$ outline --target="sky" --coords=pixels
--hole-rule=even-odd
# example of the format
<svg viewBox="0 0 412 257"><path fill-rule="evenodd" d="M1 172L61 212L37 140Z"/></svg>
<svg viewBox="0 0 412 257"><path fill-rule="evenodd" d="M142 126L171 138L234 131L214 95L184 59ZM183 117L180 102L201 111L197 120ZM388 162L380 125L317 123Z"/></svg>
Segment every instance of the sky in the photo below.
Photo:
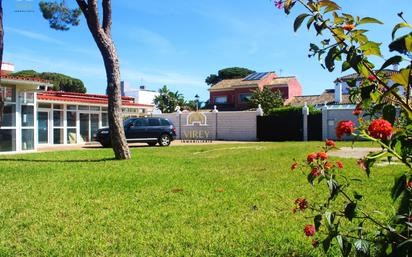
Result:
<svg viewBox="0 0 412 257"><path fill-rule="evenodd" d="M333 80L342 75L339 68L332 74L322 68L316 59L308 57L309 42L320 42L313 31L308 32L304 26L297 33L293 32L293 19L303 10L298 8L288 17L269 0L114 0L112 34L120 59L121 77L133 87L144 85L149 89L156 90L166 84L172 91L179 91L190 101L197 93L203 101L209 98L208 87L204 81L207 76L223 68L236 66L244 67L261 72L274 71L280 76L297 76L303 88L303 95L321 94L325 89L334 87ZM41 72L58 72L81 79L85 84L89 93L104 93L106 86L106 76L101 56L82 16L80 25L64 32L50 29L47 21L43 19L38 7L39 0L8 0L3 2L5 34L4 61L14 63L16 70L32 69ZM405 19L412 20L412 7L411 0L344 0L338 2L345 12L363 17L370 16L380 19L385 25L370 25L369 39L383 43L383 54L387 59L391 56L387 49L393 26L401 21L395 14L403 10ZM75 6L75 0L66 0L66 2Z"/></svg>

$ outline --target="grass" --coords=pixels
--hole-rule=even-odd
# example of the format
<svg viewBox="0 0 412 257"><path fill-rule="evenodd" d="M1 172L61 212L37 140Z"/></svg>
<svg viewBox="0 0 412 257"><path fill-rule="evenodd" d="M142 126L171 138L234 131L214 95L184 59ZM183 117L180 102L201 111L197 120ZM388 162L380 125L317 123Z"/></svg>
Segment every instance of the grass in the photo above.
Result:
<svg viewBox="0 0 412 257"><path fill-rule="evenodd" d="M303 226L310 221L301 214L292 214L293 200L304 195L309 198L320 197L319 191L315 191L306 183L305 178L289 170L292 158L303 159L308 151L316 151L321 143L260 143L229 145L180 146L165 148L134 148L132 161L112 161L112 150L73 151L6 156L0 156L0 256L30 255L43 256L49 255L70 256L89 255L190 256L320 256L322 252L311 247L310 242L303 234ZM383 219L395 211L388 192L393 180L393 167L380 167L369 178L355 183L366 197L365 208L372 210L377 207L385 213L377 217ZM344 171L350 178L365 178L365 174L355 166L355 160L347 159L343 161L348 168Z"/></svg>

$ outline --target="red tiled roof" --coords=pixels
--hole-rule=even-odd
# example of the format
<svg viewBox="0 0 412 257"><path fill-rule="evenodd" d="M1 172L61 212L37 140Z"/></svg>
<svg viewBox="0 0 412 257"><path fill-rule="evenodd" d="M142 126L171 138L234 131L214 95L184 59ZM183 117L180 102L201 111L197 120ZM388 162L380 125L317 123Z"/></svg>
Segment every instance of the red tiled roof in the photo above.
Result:
<svg viewBox="0 0 412 257"><path fill-rule="evenodd" d="M26 77L13 76L9 75L1 74L0 77L2 79L20 80L24 81L28 81L37 82L46 83L50 84L51 83L47 80L41 79L40 78Z"/></svg>
<svg viewBox="0 0 412 257"><path fill-rule="evenodd" d="M108 104L108 97L105 95L92 94L74 93L65 92L57 91L46 91L44 92L40 92L36 95L38 100L60 101L67 102L76 102L94 104ZM153 107L153 105L138 104L133 102L134 98L130 97L122 97L122 105L126 106L147 107Z"/></svg>

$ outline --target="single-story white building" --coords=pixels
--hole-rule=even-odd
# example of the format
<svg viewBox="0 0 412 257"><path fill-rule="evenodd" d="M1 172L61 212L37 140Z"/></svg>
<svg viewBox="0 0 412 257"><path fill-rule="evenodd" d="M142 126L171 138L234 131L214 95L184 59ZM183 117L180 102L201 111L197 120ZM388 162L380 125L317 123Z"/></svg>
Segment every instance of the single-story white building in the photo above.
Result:
<svg viewBox="0 0 412 257"><path fill-rule="evenodd" d="M55 91L44 91L52 85L47 81L35 78L26 78L11 76L2 70L0 77L1 88L0 92L5 102L0 130L0 153L10 153L36 151L39 145L57 145L80 144L91 142L94 131L100 128L108 126L107 107L109 98L105 95L74 93L61 92ZM155 107L153 105L135 103L134 98L130 97L122 97L122 108L125 118L149 115Z"/></svg>

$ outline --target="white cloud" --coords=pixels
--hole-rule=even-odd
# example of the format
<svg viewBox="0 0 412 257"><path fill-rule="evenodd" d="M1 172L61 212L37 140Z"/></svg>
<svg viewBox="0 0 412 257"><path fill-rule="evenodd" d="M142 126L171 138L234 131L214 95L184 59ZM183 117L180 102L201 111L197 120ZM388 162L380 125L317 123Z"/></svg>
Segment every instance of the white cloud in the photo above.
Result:
<svg viewBox="0 0 412 257"><path fill-rule="evenodd" d="M6 25L5 29L5 33L10 32L20 35L24 37L41 41L49 43L52 43L60 45L65 45L65 42L52 38L43 34L38 33L30 31L20 29L16 28L8 27Z"/></svg>

